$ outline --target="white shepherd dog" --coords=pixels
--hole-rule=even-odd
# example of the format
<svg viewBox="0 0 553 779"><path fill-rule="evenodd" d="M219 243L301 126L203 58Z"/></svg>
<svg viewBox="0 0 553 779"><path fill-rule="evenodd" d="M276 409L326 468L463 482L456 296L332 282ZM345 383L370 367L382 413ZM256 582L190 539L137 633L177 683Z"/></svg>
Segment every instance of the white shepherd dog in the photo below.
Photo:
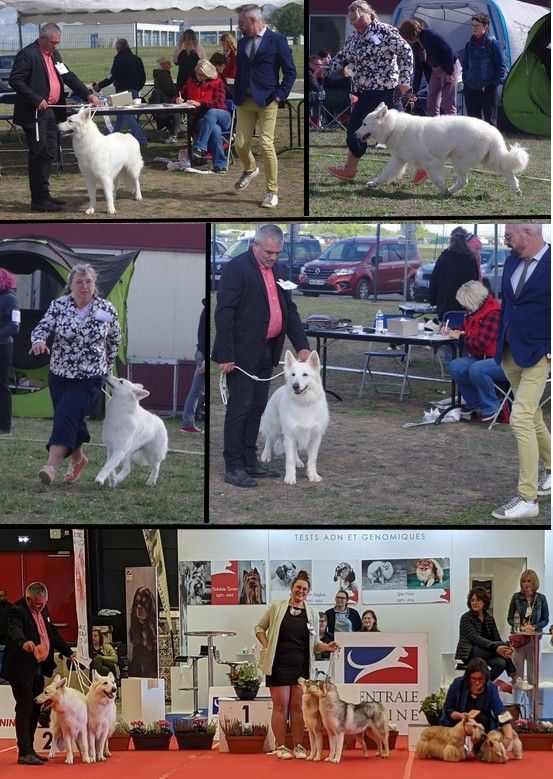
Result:
<svg viewBox="0 0 553 779"><path fill-rule="evenodd" d="M87 708L85 698L82 693L67 686L67 678L61 678L58 673L53 680L35 700L35 702L51 708L50 723L50 729L52 733L52 740L49 755L50 760L54 758L58 749L63 750L68 754L64 763L73 764L73 741L75 741L81 755L82 762L89 763L87 729Z"/></svg>
<svg viewBox="0 0 553 779"><path fill-rule="evenodd" d="M106 381L111 390L111 398L107 404L102 433L102 439L108 454L106 462L94 481L103 485L107 478L109 486L113 486L122 481L129 474L133 462L150 467L150 474L146 484L152 486L156 484L161 462L165 459L168 448L168 437L166 427L160 418L140 406L139 401L151 394L140 384L134 384L125 379L110 376ZM123 465L118 474L114 471L119 465Z"/></svg>
<svg viewBox="0 0 553 779"><path fill-rule="evenodd" d="M88 713L88 736L89 756L91 762L103 761L110 756L108 741L114 730L116 722L116 707L115 700L117 689L114 675L110 671L107 676L96 675L86 695L86 702Z"/></svg>
<svg viewBox="0 0 553 779"><path fill-rule="evenodd" d="M321 478L317 472L317 459L319 447L329 421L328 407L320 375L320 365L319 356L315 350L311 352L306 362L300 362L287 350L285 356L285 385L277 389L270 398L261 420L260 431L265 437L265 444L261 457L262 462L270 462L272 454L279 455L285 453L286 465L284 483L291 485L296 484L296 469L305 466L299 456L299 451L307 452L307 476L311 482L320 482Z"/></svg>
<svg viewBox="0 0 553 779"><path fill-rule="evenodd" d="M58 130L63 135L73 133L73 147L81 173L84 177L89 199L89 206L85 209L85 214L93 214L96 206L96 186L101 186L105 195L108 214L115 214L115 197L118 177L125 178L133 190L136 202L142 200L139 178L143 165L139 143L131 134L115 133L106 136L101 133L92 118L92 108L83 106L76 114L70 115L66 121L58 124Z"/></svg>
<svg viewBox="0 0 553 779"><path fill-rule="evenodd" d="M445 194L453 195L467 185L469 171L478 164L505 177L514 193L521 194L518 180L515 175L527 167L529 156L525 149L514 143L508 150L502 135L496 128L480 119L462 116L420 117L388 108L383 102L376 109L365 117L361 126L355 133L359 140L365 141L371 134L378 143L386 144L391 153L390 159L383 171L376 179L367 182L368 187L400 180L409 164L425 169L430 180ZM444 166L448 159L456 172L457 180L449 189L444 182Z"/></svg>

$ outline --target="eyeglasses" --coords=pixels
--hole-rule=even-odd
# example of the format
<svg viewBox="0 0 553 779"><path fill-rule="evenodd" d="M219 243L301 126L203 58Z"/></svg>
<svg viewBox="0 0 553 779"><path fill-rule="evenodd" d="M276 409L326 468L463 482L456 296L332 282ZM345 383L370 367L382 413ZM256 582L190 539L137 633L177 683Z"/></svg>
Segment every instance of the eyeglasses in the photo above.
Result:
<svg viewBox="0 0 553 779"><path fill-rule="evenodd" d="M509 233L505 233L504 235L504 239L507 240L511 240L512 236L513 235Z"/></svg>

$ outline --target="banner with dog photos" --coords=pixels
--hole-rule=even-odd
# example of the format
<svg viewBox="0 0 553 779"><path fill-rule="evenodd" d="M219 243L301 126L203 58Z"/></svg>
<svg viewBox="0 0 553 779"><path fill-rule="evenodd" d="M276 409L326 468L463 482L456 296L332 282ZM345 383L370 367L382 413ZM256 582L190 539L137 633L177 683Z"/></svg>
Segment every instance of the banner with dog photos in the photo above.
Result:
<svg viewBox="0 0 553 779"><path fill-rule="evenodd" d="M179 574L181 603L187 606L202 605L262 605L267 603L266 594L266 562L261 560L226 560L222 561L187 561L179 563Z"/></svg>
<svg viewBox="0 0 553 779"><path fill-rule="evenodd" d="M450 558L420 558L412 559L362 560L361 565L362 597L364 604L402 604L417 603L450 602Z"/></svg>

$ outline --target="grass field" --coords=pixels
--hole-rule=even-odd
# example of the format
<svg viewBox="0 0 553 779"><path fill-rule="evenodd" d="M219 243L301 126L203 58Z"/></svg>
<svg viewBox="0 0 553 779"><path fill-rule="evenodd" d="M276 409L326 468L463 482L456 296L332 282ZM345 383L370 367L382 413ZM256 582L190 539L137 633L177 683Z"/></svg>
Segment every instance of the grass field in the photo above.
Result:
<svg viewBox="0 0 553 779"><path fill-rule="evenodd" d="M503 177L481 169L471 172L467 187L453 197L446 197L427 181L415 188L408 180L413 171L409 170L401 182L368 189L366 183L382 171L390 154L371 145L361 162L355 182L340 181L326 172L328 165L343 164L345 157L345 131L309 131L309 200L310 216L359 217L367 218L382 217L392 218L440 216L455 218L462 216L481 217L529 215L549 217L551 197L550 152L550 139L524 135L505 135L508 142L517 141L527 149L530 155L530 162L525 172L519 177L523 196L514 195ZM450 176L446 177L448 184L453 182L451 167Z"/></svg>

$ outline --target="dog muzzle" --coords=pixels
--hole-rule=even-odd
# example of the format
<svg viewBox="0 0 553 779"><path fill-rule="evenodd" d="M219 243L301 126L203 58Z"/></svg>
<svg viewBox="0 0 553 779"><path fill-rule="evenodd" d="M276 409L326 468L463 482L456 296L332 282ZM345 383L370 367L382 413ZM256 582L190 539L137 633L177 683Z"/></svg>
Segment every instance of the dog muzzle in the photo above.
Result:
<svg viewBox="0 0 553 779"><path fill-rule="evenodd" d="M308 389L308 386L306 386L302 389L300 389L300 385L298 384L293 384L292 387L293 390L296 395L302 394L304 392Z"/></svg>

